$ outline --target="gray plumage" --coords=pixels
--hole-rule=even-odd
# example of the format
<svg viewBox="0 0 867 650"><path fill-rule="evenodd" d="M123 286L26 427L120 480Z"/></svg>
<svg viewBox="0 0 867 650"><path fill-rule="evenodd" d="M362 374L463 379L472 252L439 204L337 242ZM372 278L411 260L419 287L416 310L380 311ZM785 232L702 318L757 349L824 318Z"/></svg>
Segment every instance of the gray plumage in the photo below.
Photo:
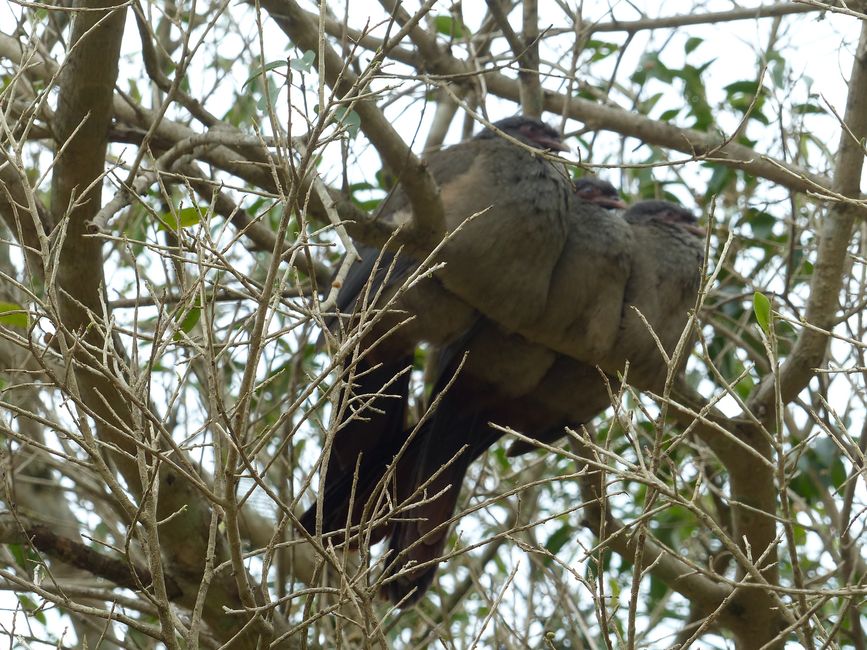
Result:
<svg viewBox="0 0 867 650"><path fill-rule="evenodd" d="M424 495L442 494L407 511L391 533L391 548L395 555L390 574L409 563L421 568L390 576L387 591L392 600L417 599L433 578L437 558L442 555L465 472L473 461L502 435L488 423L514 428L542 442L551 443L562 437L566 426L579 427L609 406L609 386L616 391L618 380L603 376L598 367L512 333L489 319L482 319L466 336L443 349L440 360L441 372L433 396L447 383L467 352L462 369L418 439L412 467L407 470L402 497L409 500L416 488L435 476ZM630 382L644 388L657 388L667 369L655 343L629 306L634 304L644 311L670 354L685 324L697 290L702 248L700 240L687 228L696 221L686 210L668 203L639 203L621 216L579 205L560 263L555 268L551 294L557 299L571 287L574 305L549 305L548 314L553 319L571 313L575 336L581 338L579 318L588 318L586 330L600 335L602 353L597 362L615 371L628 359L630 363ZM509 448L509 455L518 455L534 448L530 442L517 441ZM593 344L577 341L569 347L587 354ZM593 260L604 260L607 266L594 272ZM611 331L595 326L601 320Z"/></svg>
<svg viewBox="0 0 867 650"><path fill-rule="evenodd" d="M389 461L404 442L404 421L408 391L408 368L412 363L415 346L423 341L444 347L470 330L479 317L476 303L468 304L467 298L479 302L512 324L526 321L528 310L540 309L556 258L545 255L546 249L562 249L564 207L571 199L571 187L562 169L525 148L506 141L486 130L473 139L429 156L429 169L440 186L448 231L452 231L475 213L486 209L485 214L471 222L446 245L440 258L448 263L443 273L421 278L408 289L403 285L418 263L406 255L395 263L393 255L364 246L359 250L362 260L351 269L337 298L340 315L329 323L333 332L360 323L357 314L375 309L377 319L361 343L362 355L351 391L355 396L353 414L345 419L335 437L326 475L323 531L341 529L348 520L358 524L364 517L364 506L372 497ZM557 133L539 121L515 116L494 125L524 143L542 149L564 149ZM407 218L408 200L399 189L383 206L383 218L397 225ZM351 478L361 455L363 459L351 517L347 507L353 488ZM506 287L510 281L520 288L518 296L539 295L527 306L519 303ZM302 518L302 525L311 532L315 529L315 508L309 508ZM532 261L533 276L521 272ZM387 395L371 398L388 384ZM536 264L536 258L550 259Z"/></svg>
<svg viewBox="0 0 867 650"><path fill-rule="evenodd" d="M616 377L623 372L629 361L628 382L643 390L661 392L668 369L655 341L633 308L637 307L648 322L669 356L673 353L695 302L700 283L700 272L703 261L704 243L694 215L683 207L664 201L641 201L622 214L631 231L630 274L623 291L624 301L622 316L614 343L608 353L594 362L604 370L613 389L619 386ZM606 408L609 402L608 390L598 368L570 357L560 356L535 391L509 408L546 411L552 421L558 411L569 416L562 418L566 424L577 426ZM562 427L552 426L546 433L541 424L533 435L542 442L551 443L562 437ZM509 455L516 456L533 449L532 444L517 440L509 447ZM686 362L685 354L672 372L679 373Z"/></svg>
<svg viewBox="0 0 867 650"><path fill-rule="evenodd" d="M471 140L433 155L428 163L441 188L447 229L451 232L476 212L487 211L464 225L438 256L447 265L398 295L397 291L417 264L408 256L386 271L394 258L386 254L376 269L377 250L362 249L362 261L348 275L338 302L342 312L356 312L369 282L375 308L389 307L364 344L377 343L361 363L356 394L374 393L389 382L394 398L377 398L363 413L367 418L346 421L335 439L325 487L324 532L369 520L374 503L409 503L441 492L440 496L404 510L396 522L372 530L371 543L388 534L392 552L386 572L386 592L393 601L418 599L430 583L444 548L463 478L471 462L502 435L489 422L515 428L539 440L552 442L562 436L564 427L584 424L610 404L599 366L612 378L630 361L630 383L640 388L658 389L666 370L660 353L630 305L640 308L670 353L682 330L695 297L703 248L690 213L665 202L640 202L621 215L613 210L624 206L613 185L590 177L571 184L558 166L487 131ZM436 346L439 374L433 393L442 403L409 443L403 420L408 396L408 375L394 375L411 364L414 347L423 340ZM522 141L543 148L560 148L556 133L536 121L513 117L497 125ZM386 218L396 224L408 218L406 197L397 191L383 212ZM440 395L466 353L466 362L450 390ZM311 507L301 521L312 532L315 511ZM381 338L409 315L417 318L389 336ZM534 447L519 441L509 451L520 454ZM382 485L387 467L394 469L389 486ZM347 506L354 488L356 506L350 514Z"/></svg>
<svg viewBox="0 0 867 650"><path fill-rule="evenodd" d="M694 305L700 284L700 272L704 256L704 242L691 212L673 203L655 200L638 202L622 215L632 230L631 272L625 291L625 308L616 342L610 353L597 363L612 375L623 371L627 359L629 363L629 384L643 390L662 391L667 369L664 359L647 328L649 324L668 355L672 354L687 322L688 314ZM637 314L636 309L645 317L646 325Z"/></svg>

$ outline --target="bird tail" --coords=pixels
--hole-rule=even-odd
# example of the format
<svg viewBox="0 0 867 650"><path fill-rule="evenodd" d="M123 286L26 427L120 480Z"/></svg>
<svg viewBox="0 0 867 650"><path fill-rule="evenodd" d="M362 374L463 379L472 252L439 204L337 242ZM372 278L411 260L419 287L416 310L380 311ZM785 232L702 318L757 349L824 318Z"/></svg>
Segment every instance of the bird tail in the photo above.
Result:
<svg viewBox="0 0 867 650"><path fill-rule="evenodd" d="M322 490L322 533L330 533L370 521L374 508L385 493L386 468L402 444L409 391L410 369L413 363L412 349L378 365L372 360L373 354L368 350L369 356L358 361L350 390L352 397L348 406L349 411L335 435L326 469L325 483ZM359 261L350 268L337 297L335 314L326 321L326 328L336 333L357 321L359 311L379 302L382 292L402 281L415 262L406 256L396 260L394 254L369 247L358 247ZM317 504L313 504L301 517L301 524L311 535L316 531ZM383 538L388 531L380 527L372 530L372 544Z"/></svg>
<svg viewBox="0 0 867 650"><path fill-rule="evenodd" d="M466 410L471 406L461 399L460 391L454 386L442 398L432 417L416 434L406 462L399 463L397 479L397 497L400 510L395 517L390 539L390 558L384 574L383 592L393 602L405 607L419 600L431 584L439 563L443 557L462 484L470 464L499 437L499 432L488 427L479 412Z"/></svg>
<svg viewBox="0 0 867 650"><path fill-rule="evenodd" d="M443 555L461 486L471 460L468 445L447 445L436 439L434 422L419 431L418 451L409 455L415 458L416 463L402 463L398 469L397 494L398 504L403 507L396 516L391 534L389 564L385 570L383 592L393 602L407 606L419 600L430 585Z"/></svg>
<svg viewBox="0 0 867 650"><path fill-rule="evenodd" d="M365 359L359 362L351 392L363 403L342 424L334 438L326 471L325 484L322 493L322 533L328 533L365 524L372 521L380 503L388 498L386 478L395 455L399 453L405 439L404 430L412 356L372 366ZM301 524L311 535L316 532L317 504L313 504L301 517ZM370 543L375 543L387 535L387 527L379 526L370 530Z"/></svg>

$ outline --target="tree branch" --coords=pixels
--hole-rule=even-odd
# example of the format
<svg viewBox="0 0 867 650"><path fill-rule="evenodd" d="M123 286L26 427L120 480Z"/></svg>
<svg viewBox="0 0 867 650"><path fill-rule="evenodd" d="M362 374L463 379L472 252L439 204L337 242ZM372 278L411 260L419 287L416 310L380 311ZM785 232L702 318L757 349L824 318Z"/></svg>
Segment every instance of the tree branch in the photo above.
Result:
<svg viewBox="0 0 867 650"><path fill-rule="evenodd" d="M831 190L831 179L761 153L742 145L726 141L723 136L679 127L642 116L620 108L602 105L592 101L544 90L544 110L584 122L586 128L593 130L608 130L638 139L647 144L659 146L682 152L696 159L710 159L744 171L752 175L770 180L794 191L815 193L821 198L840 200L845 198ZM391 51L392 58L412 66L430 71L432 80L439 77L441 81L454 81L483 76L487 92L520 104L521 96L520 82L496 71L480 71L439 49L425 37L414 41L419 52L396 48ZM349 31L350 36L358 35L363 45L382 44L381 40L364 37L362 33ZM331 29L338 25L326 22L326 28Z"/></svg>
<svg viewBox="0 0 867 650"><path fill-rule="evenodd" d="M824 358L828 337L822 330L828 331L834 326L847 260L847 250L851 240L855 216L865 214L858 206L850 203L835 203L821 224L819 248L812 278L804 319L811 326L802 330L793 349L780 368L779 377L781 402L786 405L807 385ZM863 22L860 39L853 61L846 108L841 125L841 135L834 172L833 191L842 196L858 196L865 155L863 142L867 134L867 22ZM767 375L749 402L749 409L759 417L773 418L771 414L775 395L775 375Z"/></svg>
<svg viewBox="0 0 867 650"><path fill-rule="evenodd" d="M222 125L204 134L164 117L157 121L157 112L141 107L122 95L115 95L113 109L117 122L133 128L125 130L116 127L109 131L121 141L140 144L146 131L156 123L150 146L155 152L166 151L184 142L203 144L197 153L202 161L276 195L280 188L271 172L272 166L269 162L269 153L260 140L227 125ZM393 233L384 223L376 221L336 190L332 190L331 195L340 218L348 223L347 228L352 236L367 244L381 246L387 242ZM5 34L0 34L0 56L7 58L17 65L26 67L27 76L43 81L49 81L58 69L57 63L34 53L25 53L17 41ZM327 221L325 208L316 192L309 192L310 178L301 179L302 188L300 193L311 197L307 208L311 214L323 221ZM257 247L266 247L273 242L273 233L269 236L258 228L244 231ZM285 169L276 167L277 180L285 187L290 183ZM426 250L413 246L409 236L398 240L414 250ZM317 268L317 278L322 274Z"/></svg>
<svg viewBox="0 0 867 650"><path fill-rule="evenodd" d="M539 65L540 61L539 46L538 7L536 0L524 0L522 4L523 12L523 39L526 48L520 59L521 67L519 74L522 90L521 106L524 114L537 118L541 117L543 106L543 90L539 75Z"/></svg>
<svg viewBox="0 0 867 650"><path fill-rule="evenodd" d="M44 234L49 230L50 217L47 210L31 188L22 167L0 149L0 216L23 248L29 270L37 277L43 277L43 270L41 253Z"/></svg>
<svg viewBox="0 0 867 650"><path fill-rule="evenodd" d="M67 335L66 349L80 349L75 339L82 331L96 349L106 347L96 328L92 327L92 314L102 314L103 294L105 282L100 241L88 236L87 222L99 211L108 140L107 136L113 115L112 106L126 11L116 9L113 0L81 0L78 5L83 10L75 16L70 51L60 75L58 102L54 128L58 154L52 178L51 213L54 225L60 227L53 245L60 247L56 268L46 267L46 275L57 276L58 284L48 283L49 299L58 312L55 316L58 330ZM110 397L115 392L110 382L96 373L85 371L76 373L79 395L109 426L100 427L102 436L132 454L136 452L124 436L118 435L133 419L127 403L121 399L114 411L108 408L99 395ZM139 482L138 471L128 457L119 454L117 460L132 490ZM82 359L83 368L90 366Z"/></svg>
<svg viewBox="0 0 867 650"><path fill-rule="evenodd" d="M516 34L508 21L508 17L500 5L500 0L487 0L488 7L519 64L519 77L521 84L521 104L523 114L537 118L541 117L543 92L539 77L539 52L538 7L534 0L522 3L523 11L523 39Z"/></svg>
<svg viewBox="0 0 867 650"><path fill-rule="evenodd" d="M627 32L632 33L649 30L681 27L692 25L715 24L726 22L792 15L821 11L830 8L816 4L810 6L788 3L778 3L752 8L737 9L726 11L678 15L660 18L649 18L631 21L622 21L614 20L604 23L587 23L585 29L588 34L606 32ZM572 29L552 29L551 34L571 33Z"/></svg>
<svg viewBox="0 0 867 650"><path fill-rule="evenodd" d="M411 230L418 239L434 246L440 239L445 230L442 203L437 185L424 163L414 155L372 100L360 98L370 79L357 76L343 64L342 58L326 43L319 44L318 16L314 19L293 0L266 0L260 3L299 48L321 53L325 59L319 62L325 81L340 98L341 103L351 105L360 117L361 129L389 166L395 170L400 170L400 181L412 206L413 224ZM367 69L371 76L391 47L382 48ZM408 32L423 15L421 10L403 29ZM393 39L396 44L400 35Z"/></svg>
<svg viewBox="0 0 867 650"><path fill-rule="evenodd" d="M0 519L0 541L5 544L31 544L35 549L48 555L55 559L87 572L92 575L104 578L119 586L134 590L138 590L150 584L152 580L150 573L146 568L134 565L131 561L126 561L107 556L80 542L58 535L47 526L39 524L25 525L23 529L18 522L8 516ZM165 576L169 596L173 598L180 596L181 590L169 576Z"/></svg>

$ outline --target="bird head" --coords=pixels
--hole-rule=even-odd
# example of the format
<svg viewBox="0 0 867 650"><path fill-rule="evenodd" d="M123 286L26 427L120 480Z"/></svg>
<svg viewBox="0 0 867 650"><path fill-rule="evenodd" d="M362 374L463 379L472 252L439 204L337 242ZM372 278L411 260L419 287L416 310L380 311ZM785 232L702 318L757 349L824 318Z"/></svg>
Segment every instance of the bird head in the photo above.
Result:
<svg viewBox="0 0 867 650"><path fill-rule="evenodd" d="M599 178L591 176L587 176L577 180L574 183L574 189L577 196L581 199L598 205L607 209L624 209L627 207L620 197L615 187L610 183Z"/></svg>
<svg viewBox="0 0 867 650"><path fill-rule="evenodd" d="M500 120L491 124L498 130L534 147L556 151L568 152L569 148L563 143L560 134L554 129L540 120L519 115ZM493 129L487 128L477 135L476 139L487 139L497 137L497 133Z"/></svg>
<svg viewBox="0 0 867 650"><path fill-rule="evenodd" d="M693 235L704 238L707 232L697 224L698 220L692 212L682 206L663 200L645 200L633 204L624 214L624 218L640 221L645 220L653 220L677 225Z"/></svg>

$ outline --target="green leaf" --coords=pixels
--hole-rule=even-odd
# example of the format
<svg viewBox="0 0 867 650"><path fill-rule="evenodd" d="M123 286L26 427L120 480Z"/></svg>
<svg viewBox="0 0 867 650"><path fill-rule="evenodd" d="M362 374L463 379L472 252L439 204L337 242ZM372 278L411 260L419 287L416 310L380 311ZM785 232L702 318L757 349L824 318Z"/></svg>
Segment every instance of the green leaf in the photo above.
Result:
<svg viewBox="0 0 867 650"><path fill-rule="evenodd" d="M254 98L251 93L241 94L235 93L234 99L223 117L224 120L237 127L251 123L253 116L257 117L260 113L256 108Z"/></svg>
<svg viewBox="0 0 867 650"><path fill-rule="evenodd" d="M818 462L814 465L824 469L830 468L839 458L840 451L838 446L828 437L820 437L810 446Z"/></svg>
<svg viewBox="0 0 867 650"><path fill-rule="evenodd" d="M688 54L695 50L703 41L703 39L699 37L691 37L686 41L684 49L685 53Z"/></svg>
<svg viewBox="0 0 867 650"><path fill-rule="evenodd" d="M742 80L730 84L725 87L727 98L727 104L732 108L745 114L750 110L749 117L767 126L770 122L761 111L768 95L768 90L753 80Z"/></svg>
<svg viewBox="0 0 867 650"><path fill-rule="evenodd" d="M438 15L433 18L434 26L437 32L453 38L464 38L465 34L470 34L469 29L461 21L457 20L451 16L445 15Z"/></svg>
<svg viewBox="0 0 867 650"><path fill-rule="evenodd" d="M135 79L129 77L128 81L129 87L128 92L133 99L136 103L140 103L142 100L142 94Z"/></svg>
<svg viewBox="0 0 867 650"><path fill-rule="evenodd" d="M243 88L259 78L265 75L266 72L285 67L287 61L283 60L277 60L268 63L254 72L244 83L242 87ZM290 64L295 63L293 60Z"/></svg>
<svg viewBox="0 0 867 650"><path fill-rule="evenodd" d="M618 44L609 42L593 40L591 39L586 46L587 49L593 50L593 53L590 58L590 62L594 62L606 58L620 49Z"/></svg>
<svg viewBox="0 0 867 650"><path fill-rule="evenodd" d="M778 88L784 88L785 74L787 68L785 60L782 57L778 52L769 52L768 57L770 60L769 69L770 67L771 78L774 84Z"/></svg>
<svg viewBox="0 0 867 650"><path fill-rule="evenodd" d="M574 537L574 530L569 524L564 524L549 537L545 544L545 548L553 555L556 555L568 541Z"/></svg>
<svg viewBox="0 0 867 650"><path fill-rule="evenodd" d="M811 505L817 502L819 495L819 491L817 486L807 473L799 472L789 481L789 487L799 496Z"/></svg>
<svg viewBox="0 0 867 650"><path fill-rule="evenodd" d="M377 208L382 203L382 199L373 199L364 201L360 201L354 198L352 198L353 203L362 209L367 212L371 212Z"/></svg>
<svg viewBox="0 0 867 650"><path fill-rule="evenodd" d="M188 334L199 321L201 316L201 307L194 307L187 312L180 324L180 329Z"/></svg>
<svg viewBox="0 0 867 650"><path fill-rule="evenodd" d="M757 92L762 90L755 80L743 80L728 84L724 88L728 96L730 96L736 93L741 93L751 95L755 95Z"/></svg>
<svg viewBox="0 0 867 650"><path fill-rule="evenodd" d="M640 112L644 114L649 114L650 112L655 106L662 97L664 95L661 93L656 93L641 101L640 100L639 106Z"/></svg>
<svg viewBox="0 0 867 650"><path fill-rule="evenodd" d="M806 103L802 103L792 106L792 113L803 115L804 114L825 114L828 112L820 106L814 104Z"/></svg>
<svg viewBox="0 0 867 650"><path fill-rule="evenodd" d="M650 600L649 605L654 606L659 603L664 596L669 592L669 588L663 581L651 574L650 577L650 593L649 591Z"/></svg>
<svg viewBox="0 0 867 650"><path fill-rule="evenodd" d="M161 223L158 230L170 230L176 232L180 229L197 225L202 222L203 218L207 215L207 207L191 206L177 211L177 217L171 212L164 213L160 218Z"/></svg>
<svg viewBox="0 0 867 650"><path fill-rule="evenodd" d="M361 126L361 122L359 114L353 110L348 110L346 107L340 106L335 109L335 118L337 122L345 128L351 139L355 138L359 131Z"/></svg>
<svg viewBox="0 0 867 650"><path fill-rule="evenodd" d="M706 188L705 196L706 200L712 196L720 194L727 186L736 180L735 172L729 167L716 163L711 163L707 166L711 166L714 170Z"/></svg>
<svg viewBox="0 0 867 650"><path fill-rule="evenodd" d="M0 302L0 324L25 329L29 327L29 317L27 312L23 306L14 303Z"/></svg>
<svg viewBox="0 0 867 650"><path fill-rule="evenodd" d="M279 96L279 89L274 79L269 77L267 80L267 93L263 90L262 94L256 104L257 108L262 112L274 109Z"/></svg>
<svg viewBox="0 0 867 650"><path fill-rule="evenodd" d="M303 54L300 59L291 59L289 62L289 66L294 70L302 72L310 71L315 60L315 53L311 50L306 50Z"/></svg>
<svg viewBox="0 0 867 650"><path fill-rule="evenodd" d="M702 72L708 64L699 68L687 64L679 73L684 83L685 89L685 99L690 108L695 120L693 127L703 131L715 123L710 107L706 98L706 91L701 76Z"/></svg>
<svg viewBox="0 0 867 650"><path fill-rule="evenodd" d="M34 617L37 621L43 625L47 625L47 620L44 613L39 608L36 603L26 596L19 594L17 597L23 608L27 611L28 615Z"/></svg>
<svg viewBox="0 0 867 650"><path fill-rule="evenodd" d="M771 304L769 300L765 295L758 291L754 292L754 298L753 307L757 322L762 329L766 334L770 334L771 316Z"/></svg>
<svg viewBox="0 0 867 650"><path fill-rule="evenodd" d="M765 240L770 239L773 235L773 228L777 220L771 215L766 212L752 208L747 211L747 220L755 238Z"/></svg>
<svg viewBox="0 0 867 650"><path fill-rule="evenodd" d="M28 553L21 544L10 544L6 546L9 551L20 567L29 569L27 557Z"/></svg>
<svg viewBox="0 0 867 650"><path fill-rule="evenodd" d="M650 78L655 78L666 83L671 83L675 76L675 71L670 69L661 62L657 53L646 53L640 58L639 67L633 75L632 80L638 83L644 83L645 79Z"/></svg>
<svg viewBox="0 0 867 650"><path fill-rule="evenodd" d="M749 375L745 375L735 386L736 391L741 398L746 400L752 392L755 385L755 383Z"/></svg>
<svg viewBox="0 0 867 650"><path fill-rule="evenodd" d="M847 479L847 471L840 458L840 452L838 447L829 437L822 437L810 446L807 453L801 456L798 463L798 469L805 473L809 470L815 480L825 487L832 487L839 490Z"/></svg>

